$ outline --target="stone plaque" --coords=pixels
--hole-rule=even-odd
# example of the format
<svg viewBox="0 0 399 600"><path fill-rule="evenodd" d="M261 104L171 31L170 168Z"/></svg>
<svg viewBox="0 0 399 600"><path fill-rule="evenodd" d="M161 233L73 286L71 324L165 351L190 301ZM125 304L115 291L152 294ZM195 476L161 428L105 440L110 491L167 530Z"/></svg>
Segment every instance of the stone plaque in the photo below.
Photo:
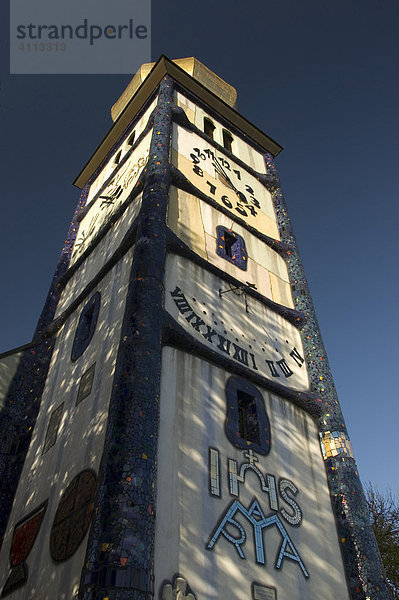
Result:
<svg viewBox="0 0 399 600"><path fill-rule="evenodd" d="M276 589L273 587L260 585L258 584L253 584L253 600L277 600Z"/></svg>

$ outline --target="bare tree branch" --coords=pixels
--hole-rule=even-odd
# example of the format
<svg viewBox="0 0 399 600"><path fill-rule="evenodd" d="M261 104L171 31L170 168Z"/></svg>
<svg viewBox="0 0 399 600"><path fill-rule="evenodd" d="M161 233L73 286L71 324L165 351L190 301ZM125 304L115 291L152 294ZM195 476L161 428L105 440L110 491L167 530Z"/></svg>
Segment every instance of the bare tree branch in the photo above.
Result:
<svg viewBox="0 0 399 600"><path fill-rule="evenodd" d="M381 492L369 482L366 486L365 490L369 508L370 519L380 552L382 561L385 571L385 575L395 600L399 599L399 497L390 490L385 492Z"/></svg>

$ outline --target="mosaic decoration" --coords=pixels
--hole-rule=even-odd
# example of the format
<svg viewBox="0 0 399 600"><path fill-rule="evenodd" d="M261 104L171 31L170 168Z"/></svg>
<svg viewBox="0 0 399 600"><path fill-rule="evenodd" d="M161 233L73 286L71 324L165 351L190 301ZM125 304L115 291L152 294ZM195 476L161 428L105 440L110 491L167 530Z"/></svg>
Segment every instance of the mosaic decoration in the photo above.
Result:
<svg viewBox="0 0 399 600"><path fill-rule="evenodd" d="M169 583L165 583L162 588L162 600L195 600L195 596L188 590L188 585L185 579L181 577L176 577L173 586Z"/></svg>
<svg viewBox="0 0 399 600"><path fill-rule="evenodd" d="M0 454L0 480L2 484L0 491L0 545L3 539L18 483L35 424L45 383L54 347L53 333L51 326L63 288L59 282L68 269L73 243L76 236L77 226L77 216L87 201L88 185L82 191L60 256L45 304L37 325L32 342L23 349L23 355L13 380L4 399L2 414L4 418L0 424L0 435L10 435L10 430L8 426L4 426L9 419L13 424L12 454Z"/></svg>
<svg viewBox="0 0 399 600"><path fill-rule="evenodd" d="M76 406L91 394L94 377L95 371L95 362L82 376L80 382L77 396L76 401Z"/></svg>
<svg viewBox="0 0 399 600"><path fill-rule="evenodd" d="M297 562L305 578L310 577L299 554L278 515L265 516L257 499L255 498L249 507L245 508L238 500L234 500L223 516L213 534L207 548L211 551L222 534L230 543L232 543L241 559L245 559L246 557L241 546L245 543L247 538L245 528L237 521L235 517L237 513L242 514L249 522L252 526L255 540L255 546L256 562L263 565L266 564L264 545L263 529L273 526L277 528L282 538L275 564L275 569L280 569L285 558ZM225 528L229 525L239 530L240 537L233 536L229 533L230 529Z"/></svg>
<svg viewBox="0 0 399 600"><path fill-rule="evenodd" d="M217 226L216 231L217 229L216 251L219 256L243 270L247 270L247 264L248 258L244 238L230 229L222 226Z"/></svg>
<svg viewBox="0 0 399 600"><path fill-rule="evenodd" d="M0 544L2 543L20 475L34 427L54 347L54 336L62 324L58 319L54 322L54 317L60 297L69 278L75 270L69 268L72 250L75 242L81 216L84 211L90 186L90 181L82 190L56 269L47 298L34 335L34 341L22 348L23 355L14 378L9 388L0 417L0 434L9 440L10 452L0 454L0 479L2 483L0 490ZM18 580L26 570L26 566L22 563L14 568L8 583L11 585L11 579ZM151 117L146 129L135 142L134 148L152 127ZM142 578L133 577L134 586L143 587ZM142 113L154 97L155 91L143 108ZM130 126L123 137L131 134ZM80 264L77 260L74 266L76 271ZM120 141L118 140L111 152L115 150ZM103 165L99 165L97 172L101 171Z"/></svg>
<svg viewBox="0 0 399 600"><path fill-rule="evenodd" d="M14 437L12 454L0 454L0 480L2 484L0 491L0 545L3 539L23 465L29 445L39 409L42 395L54 347L53 332L51 328L58 302L63 289L59 282L68 269L71 253L71 249L77 232L77 217L86 201L89 186L85 186L82 192L60 256L45 304L37 325L32 343L26 347L16 373L5 398L2 413L4 420L0 424L0 435L11 435L8 427L3 425L9 420L13 423L13 433Z"/></svg>
<svg viewBox="0 0 399 600"><path fill-rule="evenodd" d="M101 297L100 292L96 292L90 299L82 310L77 327L73 343L71 355L71 360L74 362L81 356L88 346L94 334L100 309Z"/></svg>
<svg viewBox="0 0 399 600"><path fill-rule="evenodd" d="M214 448L209 448L209 488L211 496L221 497L220 472L220 468L219 451Z"/></svg>
<svg viewBox="0 0 399 600"><path fill-rule="evenodd" d="M31 345L25 350L13 380L4 399L0 425L0 436L7 438L10 443L10 450L6 453L0 453L0 507L0 546L3 539L23 465L30 442L37 416L44 387L53 350L53 339L46 338ZM13 423L11 429L9 423Z"/></svg>
<svg viewBox="0 0 399 600"><path fill-rule="evenodd" d="M345 433L336 431L334 432L327 431L320 435L321 446L323 457L326 461L327 458L334 457L340 455L347 456L354 459L352 447L349 439Z"/></svg>
<svg viewBox="0 0 399 600"><path fill-rule="evenodd" d="M281 544L278 551L275 565L275 569L280 569L285 558L297 562L305 578L310 576L279 515L291 526L300 526L302 519L302 511L293 497L287 494L287 488L294 495L298 492L298 488L289 480L280 478L278 488L276 484L276 476L269 474L263 474L256 464L259 460L250 448L244 455L248 462L244 462L239 465L236 460L228 458L228 484L230 496L239 497L239 487L245 484L245 477L248 470L256 474L258 478L261 491L268 496L268 505L272 513L266 516L263 511L260 500L254 498L249 507L245 507L238 499L232 501L223 514L216 527L207 546L207 550L213 550L221 535L234 546L240 558L244 560L246 556L242 547L247 539L246 528L235 519L237 514L243 515L253 527L253 533L255 541L255 559L258 564L266 564L265 542L263 530L272 526L277 528L281 536ZM209 482L211 495L221 498L221 479L219 451L214 448L209 448ZM293 513L288 513L284 507L279 507L278 491L283 501L291 507ZM238 536L231 533L232 526L234 531L238 530Z"/></svg>
<svg viewBox="0 0 399 600"><path fill-rule="evenodd" d="M52 412L47 429L46 434L45 441L42 454L45 454L55 443L57 438L63 412L64 407L64 403L62 403Z"/></svg>
<svg viewBox="0 0 399 600"><path fill-rule="evenodd" d="M390 600L390 594L383 575L378 548L370 524L366 500L358 475L343 417L306 278L297 247L296 241L272 156L266 152L265 159L268 175L263 179L272 196L278 220L281 237L287 249L284 257L287 263L296 308L307 316L307 321L301 331L312 388L319 400L322 412L319 422L320 435L332 500L334 506L343 560L348 580L351 600Z"/></svg>
<svg viewBox="0 0 399 600"><path fill-rule="evenodd" d="M182 110L173 105L173 82L167 75L159 85L157 107L149 119L145 134L153 128L149 153L138 167L144 168L137 186L143 189L143 200L138 219L136 244L112 392L104 451L97 486L95 474L84 470L69 485L60 501L50 535L50 552L55 561L67 560L82 542L92 522L78 600L146 600L153 595L153 560L155 525L157 435L159 423L159 384L162 344L172 328L180 346L198 352L199 343L192 337L199 323L194 312L189 331L181 333L177 324L171 325L162 312L166 292L163 287L166 251L172 237L165 227L169 182L193 193L227 215L251 231L287 260L297 311L285 310L291 321L303 324L302 314L307 316L302 332L305 354L294 346L289 351L290 370L300 370L306 361L312 381L312 391L321 405L320 434L352 600L388 600L389 593L383 579L376 546L368 521L367 508L354 461L305 277L271 155L266 155L267 177L246 169L251 176L241 185L243 162L234 162L226 149L221 157L204 154L210 142L190 149L189 171L194 174L206 191L200 191L169 163L173 118L205 139L195 126L183 124ZM263 434L259 431L259 448L249 446L242 463L230 458L222 466L218 449L209 447L209 494L217 498L222 497L222 482L226 481L231 503L220 515L207 546L210 552L224 542L233 546L240 558L245 559L243 544L250 529L256 541L255 561L265 565L264 530L273 529L279 533L280 547L274 563L278 570L289 560L307 580L309 573L286 528L300 526L303 512L293 498L298 490L294 482L264 473L259 469L254 449L261 454ZM103 162L82 192L35 335L35 343L25 350L23 360L8 394L4 416L11 418L15 440L13 455L0 455L0 477L5 484L1 493L0 537L4 531L35 421L52 352L53 338L59 324L52 323L59 298L69 276L79 268L86 256L85 251L67 273L79 223L90 210L85 205L89 187L103 166ZM27 568L24 562L33 544L42 519L37 511L20 524L11 555L12 571L3 590L4 595L26 580ZM266 186L272 197L279 223L281 241L256 232L255 224L260 222L258 183ZM71 359L77 360L89 343L95 328L96 300L79 321ZM162 588L162 600L195 600L184 579L177 577L173 584L165 583ZM237 497L249 470L258 475L260 496L245 504ZM231 372L250 372L251 354L244 355L240 345L234 366L229 353L225 352ZM80 381L76 405L91 392L95 368L93 364ZM253 600L275 600L274 588L252 583ZM272 378L288 378L292 375L285 365L273 361L267 367ZM215 182L204 176L206 160L214 162ZM132 132L133 123L115 144L105 161ZM210 336L207 358L214 356L211 345L214 335L204 327L201 334ZM175 297L183 308L181 293L191 310L191 300L180 290ZM279 507L279 498L290 505L290 513ZM274 514L265 514L264 496ZM230 534L231 526L239 531L239 539ZM234 165L234 180L225 170ZM240 515L246 526L237 523L235 515ZM144 130L132 147L137 147L144 135ZM117 188L111 192L112 199L119 194ZM227 195L221 192L226 186L231 188ZM0 432L7 431L3 419ZM240 430L235 419L235 435ZM54 439L55 424L49 439Z"/></svg>
<svg viewBox="0 0 399 600"><path fill-rule="evenodd" d="M256 464L259 460L251 448L243 455L249 461L245 461L239 465L236 460L229 458L227 462L228 466L227 472L228 482L228 488L230 496L239 497L240 486L245 483L245 477L248 470L256 474L258 478L260 490L268 495L268 501L271 510L280 511L282 517L291 525L295 526L300 524L302 520L302 513L301 509L293 497L285 493L288 488L294 496L299 490L292 481L280 478L278 488L276 484L276 476L269 474L263 474ZM209 448L209 486L211 495L221 497L221 476L219 452L217 449ZM284 508L279 507L278 491L282 499L291 507L293 514L289 514Z"/></svg>
<svg viewBox="0 0 399 600"><path fill-rule="evenodd" d="M95 474L91 470L86 470L79 473L68 486L61 498L54 519L50 535L50 553L53 560L60 561L68 559L77 549L83 540L87 532L93 513L97 482Z"/></svg>
<svg viewBox="0 0 399 600"><path fill-rule="evenodd" d="M10 562L12 570L4 586L1 596L4 597L26 583L28 575L28 568L25 562L33 546L40 528L47 506L47 501L41 505L32 513L15 526L11 547L10 556Z"/></svg>
<svg viewBox="0 0 399 600"><path fill-rule="evenodd" d="M263 399L261 393L254 385L243 379L232 377L228 381L226 387L227 410L226 427L226 434L228 439L235 447L245 449L250 449L264 455L269 454L271 437L269 419L266 412ZM240 408L240 399L242 405Z"/></svg>
<svg viewBox="0 0 399 600"><path fill-rule="evenodd" d="M138 221L134 255L117 358L112 395L110 401L107 433L99 476L98 509L93 520L82 577L80 596L81 600L92 600L117 594L120 600L147 600L152 591L155 518L156 447L159 416L159 399L164 268L166 252L166 224L167 194L170 181L169 155L173 94L172 80L167 76L160 85L149 156L143 172L143 199Z"/></svg>

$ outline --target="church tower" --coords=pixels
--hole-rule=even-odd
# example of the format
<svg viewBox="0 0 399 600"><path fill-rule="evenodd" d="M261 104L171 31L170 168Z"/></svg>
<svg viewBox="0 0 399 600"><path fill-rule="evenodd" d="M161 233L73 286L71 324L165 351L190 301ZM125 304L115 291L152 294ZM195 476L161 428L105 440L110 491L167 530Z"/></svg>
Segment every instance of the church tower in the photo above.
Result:
<svg viewBox="0 0 399 600"><path fill-rule="evenodd" d="M174 60L161 57L156 64L143 65L112 109L114 125L75 181L82 193L33 342L0 358L2 401L0 419L1 532L0 579L1 596L14 600L184 600L320 600L388 600L389 596L368 518L367 508L274 162L282 147L236 112L236 90L194 58Z"/></svg>

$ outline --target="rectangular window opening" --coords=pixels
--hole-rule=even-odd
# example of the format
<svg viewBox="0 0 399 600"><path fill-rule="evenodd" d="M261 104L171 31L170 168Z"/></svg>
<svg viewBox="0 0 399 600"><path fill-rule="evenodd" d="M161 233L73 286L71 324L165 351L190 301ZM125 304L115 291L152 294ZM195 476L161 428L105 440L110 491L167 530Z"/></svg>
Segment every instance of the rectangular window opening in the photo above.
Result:
<svg viewBox="0 0 399 600"><path fill-rule="evenodd" d="M255 397L244 392L238 389L237 392L238 416L239 430L240 437L248 441L258 444L260 444L259 429L256 401Z"/></svg>
<svg viewBox="0 0 399 600"><path fill-rule="evenodd" d="M45 454L56 442L63 412L64 406L64 402L52 412L47 429L45 441L42 454Z"/></svg>
<svg viewBox="0 0 399 600"><path fill-rule="evenodd" d="M231 134L226 130L223 130L223 145L225 149L231 152L232 152L232 146L233 138Z"/></svg>
<svg viewBox="0 0 399 600"><path fill-rule="evenodd" d="M215 127L211 120L205 117L204 120L204 133L213 139L214 137L214 133Z"/></svg>
<svg viewBox="0 0 399 600"><path fill-rule="evenodd" d="M77 398L76 401L76 406L91 394L93 384L95 369L95 362L82 376L80 380Z"/></svg>
<svg viewBox="0 0 399 600"><path fill-rule="evenodd" d="M224 237L225 247L225 251L226 255L230 258L232 258L235 253L234 250L233 246L237 243L237 238L227 232L225 232Z"/></svg>

